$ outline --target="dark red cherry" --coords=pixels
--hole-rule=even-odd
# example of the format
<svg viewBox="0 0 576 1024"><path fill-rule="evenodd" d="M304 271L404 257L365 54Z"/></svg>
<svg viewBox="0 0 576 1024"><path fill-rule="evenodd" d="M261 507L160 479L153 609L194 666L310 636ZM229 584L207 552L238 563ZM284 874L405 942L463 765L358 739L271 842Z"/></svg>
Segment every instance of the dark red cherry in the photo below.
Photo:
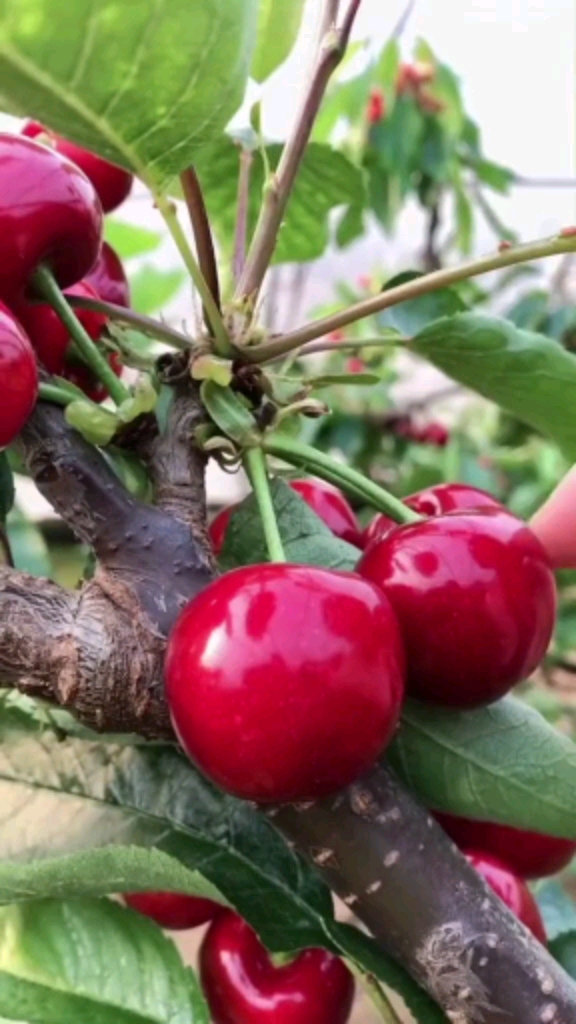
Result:
<svg viewBox="0 0 576 1024"><path fill-rule="evenodd" d="M397 624L388 602L378 588L355 575L308 566L267 564L244 567L219 578L190 602L170 635L165 668L166 692L174 727L186 753L215 783L236 796L261 802L287 802L325 796L348 785L373 764L392 736L398 720L403 693L403 654Z"/></svg>
<svg viewBox="0 0 576 1024"><path fill-rule="evenodd" d="M331 953L320 949L309 949L302 952L292 962L280 967L274 966L266 950L250 926L234 913L226 910L213 922L204 938L200 953L200 971L202 986L208 1002L213 1024L346 1024L351 1012L354 994L354 979L345 964Z"/></svg>
<svg viewBox="0 0 576 1024"><path fill-rule="evenodd" d="M184 930L194 928L214 919L216 915L222 911L221 905L208 899L170 892L137 892L123 894L124 902L135 910L153 920L164 929L175 930Z"/></svg>
<svg viewBox="0 0 576 1024"><path fill-rule="evenodd" d="M2 395L0 414L0 449L9 445L19 433L31 414L37 398L38 380L36 360L30 341L23 328L6 306L0 301L0 378Z"/></svg>
<svg viewBox="0 0 576 1024"><path fill-rule="evenodd" d="M224 545L226 534L231 517L234 511L238 506L235 504L224 509L213 519L209 527L209 536L214 556L218 558Z"/></svg>
<svg viewBox="0 0 576 1024"><path fill-rule="evenodd" d="M115 251L108 243L104 241L100 256L90 273L86 277L85 282L92 286L101 300L127 308L130 306L130 287L122 263Z"/></svg>
<svg viewBox="0 0 576 1024"><path fill-rule="evenodd" d="M56 312L48 304L24 301L15 304L14 309L27 332L42 364L51 373L61 376L65 375L66 356L71 340L69 333ZM106 323L106 317L101 314L78 308L75 313L92 340L97 341L101 336ZM66 289L65 295L98 298L96 291L84 280Z"/></svg>
<svg viewBox="0 0 576 1024"><path fill-rule="evenodd" d="M64 372L64 377L83 391L89 399L94 402L101 403L108 397L108 393L105 387L86 366L69 362L66 366ZM118 377L120 377L123 369L120 357L117 353L113 352L108 357L108 362L111 368Z"/></svg>
<svg viewBox="0 0 576 1024"><path fill-rule="evenodd" d="M510 826L458 817L443 813L436 813L435 816L442 827L460 848L473 848L501 858L522 878L537 879L558 873L570 863L576 851L576 842L535 832L516 829Z"/></svg>
<svg viewBox="0 0 576 1024"><path fill-rule="evenodd" d="M127 171L84 148L50 131L38 122L30 121L22 128L22 135L44 141L58 152L78 166L92 183L99 197L105 213L112 212L126 200L132 188L133 176Z"/></svg>
<svg viewBox="0 0 576 1024"><path fill-rule="evenodd" d="M485 491L465 484L455 482L436 485L415 493L404 499L404 503L422 516L431 517L454 511L469 510L486 507L502 507L501 503L492 495ZM387 535L391 529L395 529L398 524L386 515L380 514L375 517L364 532L362 546L367 547L371 542Z"/></svg>
<svg viewBox="0 0 576 1024"><path fill-rule="evenodd" d="M533 934L541 943L546 944L547 940L545 926L538 907L524 880L514 873L508 865L496 857L479 851L465 850L464 852L469 862L512 912Z"/></svg>
<svg viewBox="0 0 576 1024"><path fill-rule="evenodd" d="M534 670L545 653L554 628L556 601L555 583L545 551L527 525L503 509L484 509L468 512L455 512L399 527L367 549L356 570L381 587L390 600L399 621L407 656L409 693L415 697L444 705L471 707L495 701Z"/></svg>
<svg viewBox="0 0 576 1024"><path fill-rule="evenodd" d="M49 266L61 287L65 288L81 280L91 269L100 253L102 225L102 208L92 185L75 165L53 150L30 139L15 135L0 134L0 296L10 305L23 297L35 271L42 262Z"/></svg>
<svg viewBox="0 0 576 1024"><path fill-rule="evenodd" d="M301 496L317 515L328 527L335 536L360 548L362 541L362 532L356 515L345 497L338 489L323 481L315 479L303 479L290 482L290 487Z"/></svg>

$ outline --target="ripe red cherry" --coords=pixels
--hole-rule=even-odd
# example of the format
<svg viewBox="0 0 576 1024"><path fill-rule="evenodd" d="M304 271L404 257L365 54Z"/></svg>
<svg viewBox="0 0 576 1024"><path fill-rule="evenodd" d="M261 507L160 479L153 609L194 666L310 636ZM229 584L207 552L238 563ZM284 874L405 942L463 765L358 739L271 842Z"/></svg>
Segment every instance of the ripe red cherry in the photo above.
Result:
<svg viewBox="0 0 576 1024"><path fill-rule="evenodd" d="M0 133L0 297L10 304L22 298L34 272L43 261L49 266L61 287L67 287L79 281L90 271L100 252L102 225L102 208L92 185L77 167L58 153L28 138Z"/></svg>
<svg viewBox="0 0 576 1024"><path fill-rule="evenodd" d="M342 493L336 488L320 480L311 479L291 481L289 485L312 509L336 536L358 547L364 547L363 535L355 513ZM213 552L216 557L220 554L224 544L229 521L237 505L233 505L221 511L214 519L209 527L209 535Z"/></svg>
<svg viewBox="0 0 576 1024"><path fill-rule="evenodd" d="M464 852L469 862L513 913L533 934L541 943L546 944L547 940L544 923L538 907L532 895L525 882L519 877L500 859L491 855L476 851L468 850Z"/></svg>
<svg viewBox="0 0 576 1024"><path fill-rule="evenodd" d="M163 928L171 930L184 930L194 928L214 919L215 915L221 912L222 908L219 904L208 899L170 892L137 892L123 894L123 898L126 904L140 913L152 919Z"/></svg>
<svg viewBox="0 0 576 1024"><path fill-rule="evenodd" d="M66 353L71 340L69 333L56 312L47 304L22 301L14 305L15 312L28 333L40 361L49 372L60 376L65 375ZM106 323L106 317L101 314L78 308L75 313L91 338L95 341L99 339ZM65 295L98 298L96 291L84 280L66 289Z"/></svg>
<svg viewBox="0 0 576 1024"><path fill-rule="evenodd" d="M21 430L31 413L36 401L38 387L37 364L31 344L23 328L4 304L0 301L0 379L2 383L2 402L0 414L0 448L9 445Z"/></svg>
<svg viewBox="0 0 576 1024"><path fill-rule="evenodd" d="M415 697L445 705L472 707L496 700L536 668L547 648L554 627L556 599L554 580L544 548L526 524L503 509L487 509L451 513L398 528L366 550L356 570L383 588L398 617L406 650L408 670L408 692Z"/></svg>
<svg viewBox="0 0 576 1024"><path fill-rule="evenodd" d="M121 261L114 249L107 242L103 242L101 253L96 263L84 281L92 286L99 297L104 301L127 308L130 306L130 290L128 281Z"/></svg>
<svg viewBox="0 0 576 1024"><path fill-rule="evenodd" d="M219 578L188 604L169 638L165 670L167 697L175 729L188 756L220 787L241 798L271 803L320 798L348 785L372 765L390 739L397 723L403 694L403 654L397 624L389 604L378 588L357 576L309 566L267 564L244 567Z"/></svg>
<svg viewBox="0 0 576 1024"><path fill-rule="evenodd" d="M202 986L209 1005L213 1024L346 1024L351 1012L354 994L354 979L342 960L321 949L306 949L294 961L281 967L275 967L266 950L250 926L234 913L226 910L213 922L204 938L200 953L200 971Z"/></svg>
<svg viewBox="0 0 576 1024"><path fill-rule="evenodd" d="M501 503L491 494L483 490L461 483L455 482L436 485L418 492L404 499L404 503L422 516L431 517L454 511L491 507L502 508ZM362 546L366 547L370 543L383 537L399 525L387 516L380 514L375 517L364 532Z"/></svg>
<svg viewBox="0 0 576 1024"><path fill-rule="evenodd" d="M373 125L378 123L383 120L386 114L386 103L384 94L381 89L376 87L371 90L367 107L367 119L369 124Z"/></svg>
<svg viewBox="0 0 576 1024"><path fill-rule="evenodd" d="M45 139L56 151L78 166L92 183L100 199L104 212L108 213L114 210L126 200L132 188L133 175L116 165L109 162L90 151L69 141L46 128L38 122L30 121L22 128L22 134L28 138Z"/></svg>
<svg viewBox="0 0 576 1024"><path fill-rule="evenodd" d="M301 496L317 515L325 523L335 536L353 545L360 547L362 534L358 520L352 508L344 496L338 489L323 481L314 479L304 479L290 482L290 487Z"/></svg>
<svg viewBox="0 0 576 1024"><path fill-rule="evenodd" d="M568 840L530 831L521 830L501 824L472 820L437 812L436 817L441 826L460 848L468 847L500 857L522 878L537 879L558 873L570 863L576 851L576 843Z"/></svg>

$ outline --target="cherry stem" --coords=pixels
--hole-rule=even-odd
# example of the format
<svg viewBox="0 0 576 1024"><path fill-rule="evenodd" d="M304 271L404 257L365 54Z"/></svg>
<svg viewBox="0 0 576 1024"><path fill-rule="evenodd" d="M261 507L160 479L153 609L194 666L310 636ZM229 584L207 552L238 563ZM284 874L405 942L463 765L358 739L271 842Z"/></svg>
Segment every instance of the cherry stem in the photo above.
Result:
<svg viewBox="0 0 576 1024"><path fill-rule="evenodd" d="M270 560L272 562L287 562L280 533L271 494L265 457L261 448L248 448L244 455L244 465L250 479L259 510Z"/></svg>
<svg viewBox="0 0 576 1024"><path fill-rule="evenodd" d="M150 317L130 309L95 298L69 295L68 299L71 306L75 308L83 308L104 314L111 320L135 329L145 335L166 343L181 351L188 351L192 344L192 339L185 334L174 329Z"/></svg>
<svg viewBox="0 0 576 1024"><path fill-rule="evenodd" d="M351 961L347 961L347 965L358 980L375 1007L385 1024L401 1024L400 1019L388 998L383 988L376 977L361 970Z"/></svg>
<svg viewBox="0 0 576 1024"><path fill-rule="evenodd" d="M180 174L181 184L189 214L197 251L199 266L218 310L221 315L221 305L219 279L214 244L209 220L200 183L194 167L190 167ZM207 329L211 329L210 319L205 308L204 316Z"/></svg>
<svg viewBox="0 0 576 1024"><path fill-rule="evenodd" d="M40 382L38 389L38 399L60 405L65 407L73 401L78 400L82 397L73 389L68 390L59 385Z"/></svg>
<svg viewBox="0 0 576 1024"><path fill-rule="evenodd" d="M362 500L399 523L411 523L420 521L422 517L384 489L367 478L361 473L321 452L313 447L288 437L276 435L264 439L262 447L269 454L299 468L311 471L319 477L342 488L352 495Z"/></svg>
<svg viewBox="0 0 576 1024"><path fill-rule="evenodd" d="M394 348L408 343L410 339L399 335L398 336L378 337L345 340L341 342L320 341L311 343L302 347L296 355L300 358L318 353L361 350L365 348Z"/></svg>
<svg viewBox="0 0 576 1024"><path fill-rule="evenodd" d="M185 235L179 220L176 206L173 201L161 194L154 194L155 203L167 226L201 299L214 336L214 348L217 354L226 357L231 355L232 351L229 336L219 309Z"/></svg>
<svg viewBox="0 0 576 1024"><path fill-rule="evenodd" d="M32 281L34 288L55 311L70 334L85 364L104 386L117 405L121 405L130 396L128 391L112 369L107 361L81 324L55 279L50 269L45 265L40 265L35 272Z"/></svg>
<svg viewBox="0 0 576 1024"><path fill-rule="evenodd" d="M457 267L451 267L432 272L363 300L337 313L313 322L285 335L263 344L245 348L245 358L251 362L262 363L286 354L309 342L341 329L364 318L375 315L387 308L428 293L492 271L550 256L576 251L576 235L567 231L553 238L503 249L495 254L469 262Z"/></svg>

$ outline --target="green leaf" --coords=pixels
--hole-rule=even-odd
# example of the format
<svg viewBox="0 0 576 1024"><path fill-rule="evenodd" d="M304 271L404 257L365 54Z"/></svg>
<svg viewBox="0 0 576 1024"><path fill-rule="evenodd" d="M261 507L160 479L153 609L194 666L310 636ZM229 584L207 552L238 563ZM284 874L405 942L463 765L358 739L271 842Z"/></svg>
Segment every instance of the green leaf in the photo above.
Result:
<svg viewBox="0 0 576 1024"><path fill-rule="evenodd" d="M130 278L131 298L131 305L137 312L148 315L164 307L177 294L185 279L185 273L179 269L163 270L151 264L145 264Z"/></svg>
<svg viewBox="0 0 576 1024"><path fill-rule="evenodd" d="M454 178L455 213L457 244L460 251L463 255L469 255L472 248L474 226L473 211L471 202L467 194L464 185L458 176Z"/></svg>
<svg viewBox="0 0 576 1024"><path fill-rule="evenodd" d="M8 514L11 510L13 506L15 493L13 475L6 451L0 451L0 523L4 523Z"/></svg>
<svg viewBox="0 0 576 1024"><path fill-rule="evenodd" d="M571 932L576 935L576 903L557 881L548 881L537 888L537 901L545 923L547 936L550 941L557 939L561 936Z"/></svg>
<svg viewBox="0 0 576 1024"><path fill-rule="evenodd" d="M158 397L148 374L140 374L132 395L128 398L118 407L116 415L121 422L127 424L144 414L152 412L155 408Z"/></svg>
<svg viewBox="0 0 576 1024"><path fill-rule="evenodd" d="M305 0L260 0L260 8L256 41L256 46L251 68L251 75L259 84L269 77L286 59L290 53L298 36L305 4Z"/></svg>
<svg viewBox="0 0 576 1024"><path fill-rule="evenodd" d="M279 478L271 482L272 496L284 550L288 561L322 566L338 570L352 570L358 561L358 549L334 537L332 533L295 491ZM227 570L243 565L268 561L267 548L254 495L250 495L238 508L231 517L219 563Z"/></svg>
<svg viewBox="0 0 576 1024"><path fill-rule="evenodd" d="M104 238L114 249L122 260L127 260L148 254L156 250L162 242L162 235L158 232L113 218L106 217L104 228Z"/></svg>
<svg viewBox="0 0 576 1024"><path fill-rule="evenodd" d="M386 109L389 113L394 104L396 96L396 86L400 63L401 56L399 43L397 37L392 37L386 43L381 53L375 68L375 81L382 88L385 97Z"/></svg>
<svg viewBox="0 0 576 1024"><path fill-rule="evenodd" d="M19 570L41 577L51 575L52 569L49 551L45 539L37 526L26 519L16 505L10 513L7 522L7 534L15 566Z"/></svg>
<svg viewBox="0 0 576 1024"><path fill-rule="evenodd" d="M459 711L411 702L405 705L400 730L387 755L405 783L413 789L426 805L461 816L503 823L516 827L576 840L576 745L549 725L536 711L514 698L507 698L490 706L470 711Z"/></svg>
<svg viewBox="0 0 576 1024"><path fill-rule="evenodd" d="M5 827L0 831L0 901L20 902L40 898L100 896L110 892L156 889L203 895L229 902L250 922L273 952L291 952L310 946L322 946L353 957L358 965L391 985L420 1013L421 1024L439 1024L444 1020L424 993L364 935L345 936L334 920L331 895L314 868L292 851L264 816L245 803L234 800L212 787L174 747L69 735L50 725L50 720L19 702L0 700L0 799ZM60 1017L49 1024L62 1024Z"/></svg>
<svg viewBox="0 0 576 1024"><path fill-rule="evenodd" d="M411 341L410 347L458 382L475 390L555 441L569 458L576 458L576 418L573 414L573 397L576 386L576 357L556 342L542 335L518 329L508 321L467 313L445 317L429 325Z"/></svg>
<svg viewBox="0 0 576 1024"><path fill-rule="evenodd" d="M571 978L576 979L576 929L561 936L556 940L550 943L549 950L554 957L561 965Z"/></svg>
<svg viewBox="0 0 576 1024"><path fill-rule="evenodd" d="M68 424L78 431L88 442L97 446L105 446L112 440L119 426L119 418L115 413L85 400L74 400L65 408L65 418Z"/></svg>
<svg viewBox="0 0 576 1024"><path fill-rule="evenodd" d="M115 0L76 0L72 18L69 0L3 0L0 16L0 96L3 109L19 116L32 116L74 141L131 170L148 182L159 187L190 164L198 152L223 129L242 102L252 50L258 6L257 0L170 0L160 4L153 0L119 3Z"/></svg>
<svg viewBox="0 0 576 1024"><path fill-rule="evenodd" d="M240 443L245 443L256 430L256 422L252 414L236 393L227 387L223 387L210 378L201 385L202 404L209 416L225 435Z"/></svg>
<svg viewBox="0 0 576 1024"><path fill-rule="evenodd" d="M341 373L325 374L316 377L304 378L303 383L308 384L317 389L322 389L334 385L374 386L380 383L381 379L377 374L366 372L360 372L358 373Z"/></svg>
<svg viewBox="0 0 576 1024"><path fill-rule="evenodd" d="M365 194L362 172L341 153L324 143L311 143L306 150L287 209L274 256L274 263L305 262L321 257L326 248L330 237L329 215L336 207L363 206ZM221 245L229 255L232 250L236 219L237 193L240 153L238 146L229 137L222 137L218 143L202 154L196 164L196 169L201 181L209 214ZM264 162L260 152L254 152L250 178L249 215L249 231L253 232L261 203L265 180ZM272 170L276 170L283 147L275 144L266 147L266 155Z"/></svg>
<svg viewBox="0 0 576 1024"><path fill-rule="evenodd" d="M427 325L441 317L449 317L466 309L466 304L455 288L444 288L392 306L376 316L380 328L394 328L404 335L409 337L423 330ZM388 280L382 291L386 291L425 276L417 271L405 271Z"/></svg>
<svg viewBox="0 0 576 1024"><path fill-rule="evenodd" d="M208 1012L193 972L183 964L174 944L148 919L109 900L84 900L66 902L47 900L0 908L0 1013L36 1024L149 1024L208 1024Z"/></svg>

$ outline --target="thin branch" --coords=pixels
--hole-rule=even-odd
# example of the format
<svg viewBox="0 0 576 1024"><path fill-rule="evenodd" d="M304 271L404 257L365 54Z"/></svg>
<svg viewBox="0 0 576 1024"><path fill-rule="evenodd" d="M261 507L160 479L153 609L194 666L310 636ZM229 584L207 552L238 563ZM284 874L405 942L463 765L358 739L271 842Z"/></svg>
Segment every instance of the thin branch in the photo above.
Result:
<svg viewBox="0 0 576 1024"><path fill-rule="evenodd" d="M325 0L324 8L321 15L318 34L318 46L321 46L327 34L336 27L341 0Z"/></svg>
<svg viewBox="0 0 576 1024"><path fill-rule="evenodd" d="M237 288L237 298L249 300L254 305L273 254L288 201L321 104L331 75L344 55L361 0L351 0L341 28L325 35L316 58L316 65L291 134L285 146L277 170L268 184L266 194L244 271ZM326 0L330 14L334 6L333 0Z"/></svg>
<svg viewBox="0 0 576 1024"><path fill-rule="evenodd" d="M514 176L513 184L521 187L538 188L567 188L576 189L576 177L566 178L557 178L535 177L526 176L518 174Z"/></svg>
<svg viewBox="0 0 576 1024"><path fill-rule="evenodd" d="M576 251L576 234L569 230L547 240L505 248L490 256L481 258L455 267L441 269L363 300L339 312L311 323L288 334L260 345L245 348L244 356L248 361L261 363L285 354L308 342L345 327L364 318L374 315L392 306L473 277L514 265L564 253Z"/></svg>
<svg viewBox="0 0 576 1024"><path fill-rule="evenodd" d="M416 0L409 0L409 1L405 9L402 13L391 35L392 39L400 39L406 28L409 20L414 10L416 4Z"/></svg>
<svg viewBox="0 0 576 1024"><path fill-rule="evenodd" d="M180 351L188 351L192 345L192 339L185 334L174 329L150 317L127 308L89 297L68 295L68 300L71 306L79 308L84 308L105 314L109 319L137 330L143 334L157 340L166 342Z"/></svg>
<svg viewBox="0 0 576 1024"><path fill-rule="evenodd" d="M235 282L239 282L245 266L248 231L249 198L250 182L250 174L253 161L253 152L242 147L240 154L240 160L237 201L237 215L235 236L233 270Z"/></svg>
<svg viewBox="0 0 576 1024"><path fill-rule="evenodd" d="M336 353L343 351L352 351L361 350L365 348L392 348L407 344L411 339L408 337L390 335L390 337L378 337L362 339L351 339L340 342L320 341L310 343L302 347L298 353L298 358L325 352Z"/></svg>
<svg viewBox="0 0 576 1024"><path fill-rule="evenodd" d="M180 179L193 231L200 268L217 308L221 313L221 304L218 271L213 238L200 183L194 167L190 167L180 174ZM208 311L204 307L204 317L207 328L211 332L211 325Z"/></svg>

